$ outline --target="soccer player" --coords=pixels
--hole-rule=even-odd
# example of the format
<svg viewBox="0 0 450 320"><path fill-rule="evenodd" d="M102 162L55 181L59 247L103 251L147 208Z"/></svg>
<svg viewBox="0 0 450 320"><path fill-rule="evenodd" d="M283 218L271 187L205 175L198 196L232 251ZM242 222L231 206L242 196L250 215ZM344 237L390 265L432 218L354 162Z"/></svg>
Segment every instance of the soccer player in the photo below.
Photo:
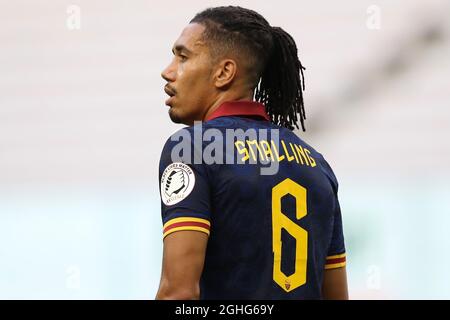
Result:
<svg viewBox="0 0 450 320"><path fill-rule="evenodd" d="M337 196L338 183L332 170L322 155L292 132L299 122L304 130L305 113L303 103L303 67L298 58L296 45L292 37L281 28L271 26L259 13L239 7L230 6L207 9L197 14L185 28L173 46L173 59L161 75L167 81L165 91L168 95L169 116L173 122L188 125L167 140L162 152L159 169L163 227L163 257L161 280L156 299L347 299L346 261L341 214ZM276 171L262 173L269 166L276 166Z"/></svg>

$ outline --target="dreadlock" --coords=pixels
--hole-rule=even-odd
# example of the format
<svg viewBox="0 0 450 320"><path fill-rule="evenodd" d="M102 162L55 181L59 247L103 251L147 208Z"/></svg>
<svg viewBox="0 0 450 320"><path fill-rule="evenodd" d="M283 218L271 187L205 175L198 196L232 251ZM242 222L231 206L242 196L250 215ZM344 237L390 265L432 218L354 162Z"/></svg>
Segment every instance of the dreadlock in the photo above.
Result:
<svg viewBox="0 0 450 320"><path fill-rule="evenodd" d="M304 119L306 119L303 98L304 82L303 67L298 58L297 47L294 40L289 34L279 27L271 27L265 18L254 11L236 6L209 8L197 14L190 22L205 25L204 38L212 43L211 47L212 55L216 57L229 50L244 53L252 66L249 76L254 86L254 100L264 104L271 121L276 124L293 130L294 126L299 130L298 121L305 132Z"/></svg>

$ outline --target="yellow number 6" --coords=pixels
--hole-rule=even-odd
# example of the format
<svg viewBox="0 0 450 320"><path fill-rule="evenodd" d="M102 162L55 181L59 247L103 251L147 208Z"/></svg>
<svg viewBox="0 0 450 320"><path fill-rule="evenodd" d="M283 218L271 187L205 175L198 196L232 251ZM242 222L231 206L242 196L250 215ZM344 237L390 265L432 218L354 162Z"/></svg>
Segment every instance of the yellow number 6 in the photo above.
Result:
<svg viewBox="0 0 450 320"><path fill-rule="evenodd" d="M296 206L296 219L299 220L307 215L307 189L288 178L287 178L272 188L272 219L273 241L274 264L273 269L273 278L276 283L287 292L289 292L305 284L306 282L307 266L308 232L295 223L284 214L281 210L281 200L283 196L289 194L295 198ZM296 241L295 272L288 277L281 271L281 263L282 243L281 239L282 229L285 229Z"/></svg>

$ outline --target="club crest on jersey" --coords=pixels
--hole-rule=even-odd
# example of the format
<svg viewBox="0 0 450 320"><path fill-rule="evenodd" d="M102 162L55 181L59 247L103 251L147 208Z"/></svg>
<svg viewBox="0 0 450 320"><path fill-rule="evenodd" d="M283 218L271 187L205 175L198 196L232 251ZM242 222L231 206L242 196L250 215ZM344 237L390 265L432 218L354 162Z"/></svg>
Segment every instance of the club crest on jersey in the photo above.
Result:
<svg viewBox="0 0 450 320"><path fill-rule="evenodd" d="M286 290L289 290L291 286L290 282L289 282L286 278L285 283Z"/></svg>
<svg viewBox="0 0 450 320"><path fill-rule="evenodd" d="M191 192L195 184L195 177L194 173L191 168L187 165L183 163L179 162L175 162L166 167L161 177L161 197L164 204L168 206L175 204L181 201L187 197Z"/></svg>

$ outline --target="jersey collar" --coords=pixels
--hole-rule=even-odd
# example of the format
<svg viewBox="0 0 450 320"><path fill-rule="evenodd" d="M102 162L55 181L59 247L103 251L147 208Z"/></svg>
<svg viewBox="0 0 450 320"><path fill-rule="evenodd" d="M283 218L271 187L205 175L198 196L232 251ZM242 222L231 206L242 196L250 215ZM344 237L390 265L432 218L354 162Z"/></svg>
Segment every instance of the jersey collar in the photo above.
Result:
<svg viewBox="0 0 450 320"><path fill-rule="evenodd" d="M271 120L265 110L265 106L261 103L253 101L228 101L223 103L206 118L205 117L204 121L208 121L219 117L230 116L251 116L259 118L267 121Z"/></svg>

